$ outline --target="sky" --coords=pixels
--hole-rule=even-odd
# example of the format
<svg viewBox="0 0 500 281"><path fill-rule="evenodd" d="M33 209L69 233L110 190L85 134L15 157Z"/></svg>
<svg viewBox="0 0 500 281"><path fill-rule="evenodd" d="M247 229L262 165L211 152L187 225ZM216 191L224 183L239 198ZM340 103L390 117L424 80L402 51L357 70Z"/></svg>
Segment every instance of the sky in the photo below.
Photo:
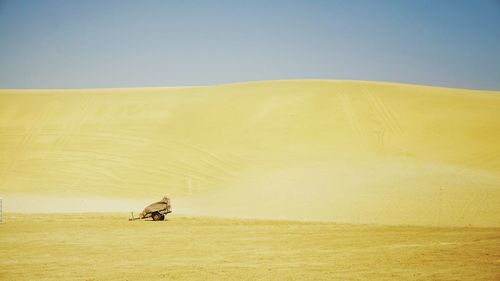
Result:
<svg viewBox="0 0 500 281"><path fill-rule="evenodd" d="M212 85L248 81L284 79L334 79L386 81L472 89L500 90L500 0L462 1L458 0L326 1L233 0L167 1L31 0L0 0L0 88L84 88Z"/></svg>

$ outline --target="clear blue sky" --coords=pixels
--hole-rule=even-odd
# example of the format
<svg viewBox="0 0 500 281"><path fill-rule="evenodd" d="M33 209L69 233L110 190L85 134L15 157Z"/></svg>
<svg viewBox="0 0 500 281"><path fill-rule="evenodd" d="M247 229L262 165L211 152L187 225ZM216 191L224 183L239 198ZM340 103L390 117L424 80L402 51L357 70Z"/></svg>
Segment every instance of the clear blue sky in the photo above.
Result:
<svg viewBox="0 0 500 281"><path fill-rule="evenodd" d="M451 0L333 1L235 1L106 1L0 0L0 88L69 88L202 85L244 81L279 79L343 79L388 81L467 88L500 90L500 1L491 0L465 1Z"/></svg>

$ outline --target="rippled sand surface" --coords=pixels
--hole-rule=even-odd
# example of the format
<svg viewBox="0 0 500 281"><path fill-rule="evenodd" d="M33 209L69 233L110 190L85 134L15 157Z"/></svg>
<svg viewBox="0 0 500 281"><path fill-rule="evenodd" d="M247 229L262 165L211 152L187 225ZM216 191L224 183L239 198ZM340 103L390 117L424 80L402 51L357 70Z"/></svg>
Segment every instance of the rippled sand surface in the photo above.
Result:
<svg viewBox="0 0 500 281"><path fill-rule="evenodd" d="M456 226L500 226L500 92L492 92L361 81L291 80L242 83L207 87L70 90L0 90L0 196L4 197L5 210L10 212L107 211L140 211L142 207L167 195L172 198L175 210L195 215L228 216L244 218L318 220L348 223L371 223L391 225Z"/></svg>

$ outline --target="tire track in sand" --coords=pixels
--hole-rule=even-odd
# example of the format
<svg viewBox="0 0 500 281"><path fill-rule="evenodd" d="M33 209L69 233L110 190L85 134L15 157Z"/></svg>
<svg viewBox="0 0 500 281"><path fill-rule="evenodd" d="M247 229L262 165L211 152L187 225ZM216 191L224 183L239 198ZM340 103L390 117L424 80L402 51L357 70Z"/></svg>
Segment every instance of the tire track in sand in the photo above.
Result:
<svg viewBox="0 0 500 281"><path fill-rule="evenodd" d="M362 92L369 98L371 106L377 114L382 125L391 133L396 135L400 135L404 132L396 116L388 105L382 101L378 95L373 93L368 89L362 87Z"/></svg>
<svg viewBox="0 0 500 281"><path fill-rule="evenodd" d="M79 108L81 113L76 112L80 117L77 123L73 125L67 134L62 134L59 132L57 133L61 136L60 143L57 145L58 149L65 149L69 144L74 137L77 132L81 132L81 129L88 118L90 112L95 102L93 96L89 95L85 95L81 98L81 102ZM77 177L75 177L75 185L80 179ZM49 169L48 165L46 169Z"/></svg>
<svg viewBox="0 0 500 281"><path fill-rule="evenodd" d="M369 89L362 87L361 86L360 91L367 99L371 114L371 119L376 123L373 127L373 132L378 138L378 147L383 150L388 148L392 150L401 151L401 147L395 142L403 134L403 130L396 116L388 105L381 100L377 93L374 93Z"/></svg>
<svg viewBox="0 0 500 281"><path fill-rule="evenodd" d="M170 166L174 169L168 172L176 174L179 176L190 177L199 181L210 179L213 181L232 181L240 179L235 163L229 164L228 159L224 159L212 152L192 145L173 140L165 140L162 142L140 136L124 134L117 134L98 132L83 132L76 130L74 127L65 132L60 130L53 132L43 134L46 135L72 137L86 137L90 139L103 139L128 145L129 146L154 146L162 149L166 151L177 151L180 149L186 150L186 153L178 152L179 155L185 154L189 152L193 152L200 155L201 162L208 166L212 167L213 172L207 171L203 173L197 168L191 165L187 165L180 159L177 161L171 161L163 162L163 165ZM86 153L95 156L108 154L112 151L92 150L78 148L69 149L69 139L65 138L64 142L58 144L59 148L57 153L53 153L57 159L58 153L60 157L68 156L65 152L72 151L72 156L76 153ZM148 160L142 156L143 161L138 162L124 155L117 153L115 155L120 158L125 164L129 160L134 162L133 167L137 171L137 165L148 166L148 162L154 162L152 158ZM85 160L85 157L79 159ZM155 167L156 170L161 167Z"/></svg>
<svg viewBox="0 0 500 281"><path fill-rule="evenodd" d="M359 138L365 138L365 134L360 123L358 116L351 101L350 98L343 90L339 89L338 93L337 91L337 96L340 102L341 108L344 113L347 117L351 128Z"/></svg>
<svg viewBox="0 0 500 281"><path fill-rule="evenodd" d="M11 154L10 161L7 162L5 166L0 172L0 189L7 185L10 180L10 174L15 170L15 166L23 159L27 152L28 148L33 142L40 133L47 122L49 118L50 114L50 110L45 110L38 119L40 122L35 123L36 125L31 126L23 133L19 133L22 137L21 141L16 144L13 149L13 153Z"/></svg>

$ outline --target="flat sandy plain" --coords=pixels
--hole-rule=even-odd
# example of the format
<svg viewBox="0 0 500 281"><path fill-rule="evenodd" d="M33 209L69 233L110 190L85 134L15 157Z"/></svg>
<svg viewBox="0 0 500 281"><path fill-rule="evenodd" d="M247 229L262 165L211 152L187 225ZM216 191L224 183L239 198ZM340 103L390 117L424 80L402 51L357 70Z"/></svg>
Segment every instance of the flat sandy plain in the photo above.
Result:
<svg viewBox="0 0 500 281"><path fill-rule="evenodd" d="M315 222L227 219L171 216L169 220L163 222L141 221L128 222L126 214L46 214L42 215L6 214L0 228L0 280L500 280L500 230L496 228L453 228L397 226L355 225Z"/></svg>

